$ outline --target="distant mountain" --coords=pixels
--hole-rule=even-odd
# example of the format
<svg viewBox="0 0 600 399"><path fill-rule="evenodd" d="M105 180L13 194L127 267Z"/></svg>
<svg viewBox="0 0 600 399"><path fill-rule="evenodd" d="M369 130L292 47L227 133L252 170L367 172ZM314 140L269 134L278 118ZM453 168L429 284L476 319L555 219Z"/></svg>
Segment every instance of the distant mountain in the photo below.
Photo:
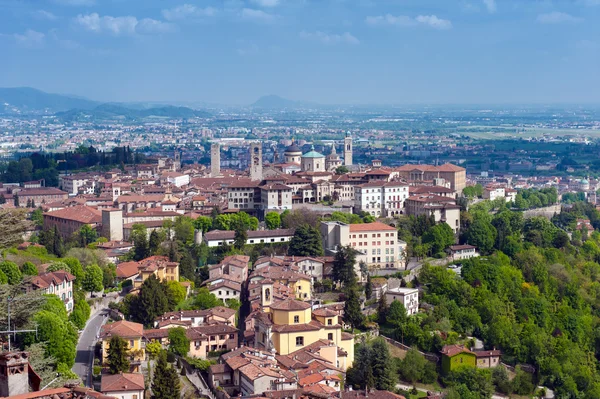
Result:
<svg viewBox="0 0 600 399"><path fill-rule="evenodd" d="M120 120L127 121L143 119L155 117L160 118L182 118L184 119L197 117L202 118L207 118L213 115L203 110L195 110L185 107L166 106L143 109L138 109L128 108L122 105L111 103L106 103L89 110L81 109L74 109L56 113L56 117L64 121L79 121L102 120Z"/></svg>
<svg viewBox="0 0 600 399"><path fill-rule="evenodd" d="M297 101L286 99L276 95L268 95L260 98L254 103L251 106L255 108L273 109L294 108L299 108L307 105L307 104Z"/></svg>
<svg viewBox="0 0 600 399"><path fill-rule="evenodd" d="M20 87L16 88L0 88L0 113L6 113L10 114L21 113L51 113L69 110L74 108L83 109L90 109L96 107L100 103L83 98L74 96L47 93L36 89L25 87Z"/></svg>

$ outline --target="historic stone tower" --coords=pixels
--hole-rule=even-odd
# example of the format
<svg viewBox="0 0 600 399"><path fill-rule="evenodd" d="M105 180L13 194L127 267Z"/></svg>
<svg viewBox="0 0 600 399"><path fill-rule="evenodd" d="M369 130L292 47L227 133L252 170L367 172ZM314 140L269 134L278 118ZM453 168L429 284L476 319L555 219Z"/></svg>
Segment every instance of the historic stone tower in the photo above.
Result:
<svg viewBox="0 0 600 399"><path fill-rule="evenodd" d="M212 144L211 145L211 177L218 177L220 174L220 144L218 143L214 143Z"/></svg>
<svg viewBox="0 0 600 399"><path fill-rule="evenodd" d="M350 166L353 164L352 155L352 137L350 136L350 132L346 132L346 136L344 139L344 165L346 166Z"/></svg>
<svg viewBox="0 0 600 399"><path fill-rule="evenodd" d="M263 173L262 162L262 143L258 142L254 142L250 144L250 179L254 181L258 180L262 180Z"/></svg>
<svg viewBox="0 0 600 399"><path fill-rule="evenodd" d="M102 236L106 238L110 241L122 241L124 237L123 234L123 211L120 209L102 209Z"/></svg>

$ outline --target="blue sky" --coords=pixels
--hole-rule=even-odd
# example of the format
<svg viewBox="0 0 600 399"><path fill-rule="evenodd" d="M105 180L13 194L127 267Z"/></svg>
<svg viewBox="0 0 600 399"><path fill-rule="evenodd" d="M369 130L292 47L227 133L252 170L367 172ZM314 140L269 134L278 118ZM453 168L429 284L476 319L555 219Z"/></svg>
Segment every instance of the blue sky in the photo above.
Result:
<svg viewBox="0 0 600 399"><path fill-rule="evenodd" d="M75 94L105 101L199 101L227 104L250 104L262 95L276 94L293 99L329 104L496 103L600 103L600 0L144 0L0 0L0 86L29 86L52 92Z"/></svg>

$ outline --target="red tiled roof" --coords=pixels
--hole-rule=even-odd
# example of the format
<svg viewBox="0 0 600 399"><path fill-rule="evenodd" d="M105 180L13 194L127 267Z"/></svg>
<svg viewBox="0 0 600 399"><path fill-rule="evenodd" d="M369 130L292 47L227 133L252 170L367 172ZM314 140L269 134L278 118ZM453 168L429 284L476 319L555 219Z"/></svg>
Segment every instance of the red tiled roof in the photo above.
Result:
<svg viewBox="0 0 600 399"><path fill-rule="evenodd" d="M144 375L137 373L121 373L113 375L107 374L102 375L101 384L101 391L105 393L117 392L145 390Z"/></svg>
<svg viewBox="0 0 600 399"><path fill-rule="evenodd" d="M113 336L118 336L122 338L138 338L143 336L143 325L141 324L122 320L102 326L100 334L100 338L110 338Z"/></svg>
<svg viewBox="0 0 600 399"><path fill-rule="evenodd" d="M45 213L44 212L44 216L54 217L56 218L74 221L84 224L88 224L101 223L102 219L102 212L96 209L86 206L75 206Z"/></svg>
<svg viewBox="0 0 600 399"><path fill-rule="evenodd" d="M310 308L312 306L307 302L303 302L291 298L286 300L274 303L269 307L274 310L288 310L292 311L305 310Z"/></svg>
<svg viewBox="0 0 600 399"><path fill-rule="evenodd" d="M374 223L354 224L350 224L350 232L355 232L376 231L395 231L397 230L393 227L380 222L372 222Z"/></svg>
<svg viewBox="0 0 600 399"><path fill-rule="evenodd" d="M469 353L473 354L473 352L461 345L447 345L442 348L441 353L441 354L445 355L449 357L452 357L460 353Z"/></svg>

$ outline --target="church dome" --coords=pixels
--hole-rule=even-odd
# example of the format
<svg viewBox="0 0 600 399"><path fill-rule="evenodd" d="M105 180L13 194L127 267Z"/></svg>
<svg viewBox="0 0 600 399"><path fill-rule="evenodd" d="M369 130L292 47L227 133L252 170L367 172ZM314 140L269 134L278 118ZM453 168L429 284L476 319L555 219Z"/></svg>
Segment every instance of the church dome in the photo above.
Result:
<svg viewBox="0 0 600 399"><path fill-rule="evenodd" d="M301 148L299 147L294 143L285 149L285 153L301 153Z"/></svg>
<svg viewBox="0 0 600 399"><path fill-rule="evenodd" d="M310 151L302 156L302 158L322 158L326 157L322 154L314 150L314 144L311 148L311 151Z"/></svg>

